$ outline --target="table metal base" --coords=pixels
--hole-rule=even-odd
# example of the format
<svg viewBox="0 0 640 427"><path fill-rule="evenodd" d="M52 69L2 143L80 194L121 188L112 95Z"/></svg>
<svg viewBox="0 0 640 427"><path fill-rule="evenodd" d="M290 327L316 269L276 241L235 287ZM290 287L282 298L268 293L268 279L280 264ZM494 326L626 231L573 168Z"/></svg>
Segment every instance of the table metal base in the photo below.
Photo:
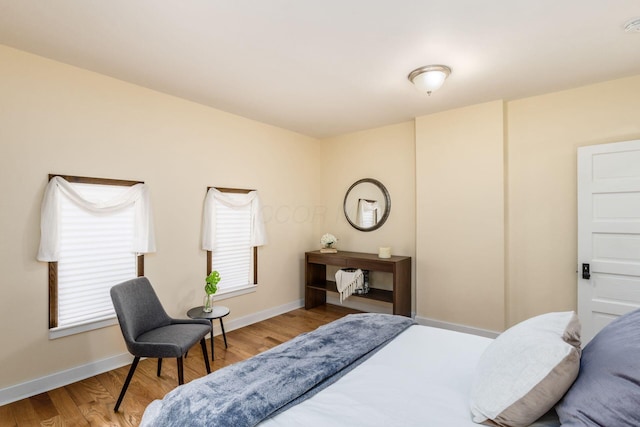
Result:
<svg viewBox="0 0 640 427"><path fill-rule="evenodd" d="M204 312L203 310L204 306L199 306L191 309L187 312L187 316L194 319L206 319L210 321L211 327L210 337L211 341L211 356L214 361L214 335L213 322L215 319L219 319L221 329L225 345L225 349L228 348L225 330L223 323L223 317L227 316L230 312L229 308L222 306L214 306L212 312Z"/></svg>

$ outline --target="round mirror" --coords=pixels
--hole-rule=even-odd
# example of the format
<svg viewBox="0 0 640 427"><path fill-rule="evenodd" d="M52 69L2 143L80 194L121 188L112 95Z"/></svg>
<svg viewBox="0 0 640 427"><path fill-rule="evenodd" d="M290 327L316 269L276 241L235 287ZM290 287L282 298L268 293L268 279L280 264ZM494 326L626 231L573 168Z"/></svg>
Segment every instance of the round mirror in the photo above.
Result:
<svg viewBox="0 0 640 427"><path fill-rule="evenodd" d="M343 208L347 221L355 228L362 231L372 231L381 227L388 218L391 206L390 196L384 185L380 182L371 178L365 178L357 181L347 190L344 200Z"/></svg>

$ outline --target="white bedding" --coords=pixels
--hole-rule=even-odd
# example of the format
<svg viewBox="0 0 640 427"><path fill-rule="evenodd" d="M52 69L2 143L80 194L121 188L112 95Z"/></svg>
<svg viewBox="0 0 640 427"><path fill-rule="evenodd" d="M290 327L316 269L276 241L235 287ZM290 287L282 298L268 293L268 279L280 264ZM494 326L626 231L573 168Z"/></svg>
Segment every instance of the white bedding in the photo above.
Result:
<svg viewBox="0 0 640 427"><path fill-rule="evenodd" d="M378 427L400 426L405 427L479 427L471 420L470 405L470 390L476 363L493 339L436 328L416 325L410 327L369 359L332 385L311 398L270 419L260 422L259 427ZM553 413L547 415L533 425L539 427L559 427L557 416Z"/></svg>
<svg viewBox="0 0 640 427"><path fill-rule="evenodd" d="M259 427L396 426L478 427L471 419L469 405L471 381L476 364L482 353L492 340L487 338L440 329L417 325L410 327L368 360L331 386L309 399L279 415L261 423Z"/></svg>

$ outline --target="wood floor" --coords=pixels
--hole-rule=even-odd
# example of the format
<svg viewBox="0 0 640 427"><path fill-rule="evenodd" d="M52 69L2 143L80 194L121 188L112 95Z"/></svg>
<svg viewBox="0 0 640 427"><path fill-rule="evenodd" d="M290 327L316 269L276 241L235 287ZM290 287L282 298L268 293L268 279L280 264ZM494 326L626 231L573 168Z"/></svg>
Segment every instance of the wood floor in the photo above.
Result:
<svg viewBox="0 0 640 427"><path fill-rule="evenodd" d="M129 369L130 365L0 407L0 427L25 426L137 426L147 405L155 399L159 399L177 386L177 370L175 360L164 360L161 377L156 376L157 359L147 359L140 362L118 412L114 413L113 408ZM214 337L215 359L211 366L212 371L248 358L303 333L356 311L332 305L326 305L309 310L300 309L227 333L228 349L224 348L222 336ZM185 383L202 376L206 373L200 345L195 346L184 361L184 379Z"/></svg>

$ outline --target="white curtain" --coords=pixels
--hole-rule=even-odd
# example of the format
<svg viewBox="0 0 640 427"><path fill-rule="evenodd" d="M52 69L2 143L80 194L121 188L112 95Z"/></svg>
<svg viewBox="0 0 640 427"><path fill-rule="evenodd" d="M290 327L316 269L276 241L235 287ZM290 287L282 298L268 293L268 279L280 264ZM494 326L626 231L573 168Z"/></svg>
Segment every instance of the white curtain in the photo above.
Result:
<svg viewBox="0 0 640 427"><path fill-rule="evenodd" d="M78 206L93 213L104 214L115 212L133 204L135 211L134 240L132 244L132 252L139 253L145 253L156 252L149 188L146 184L137 184L129 187L114 199L96 203L85 199L63 178L56 176L51 179L46 187L41 209L41 240L37 257L39 261L53 262L59 260L59 233L60 197L66 197Z"/></svg>
<svg viewBox="0 0 640 427"><path fill-rule="evenodd" d="M248 193L240 195L236 193L232 196L224 193L214 188L210 188L207 193L204 204L202 235L202 250L214 251L216 247L216 210L215 205L217 201L230 208L238 208L250 205L251 213L251 246L261 246L267 243L265 227L264 221L262 215L262 209L259 197L257 191L252 191Z"/></svg>

